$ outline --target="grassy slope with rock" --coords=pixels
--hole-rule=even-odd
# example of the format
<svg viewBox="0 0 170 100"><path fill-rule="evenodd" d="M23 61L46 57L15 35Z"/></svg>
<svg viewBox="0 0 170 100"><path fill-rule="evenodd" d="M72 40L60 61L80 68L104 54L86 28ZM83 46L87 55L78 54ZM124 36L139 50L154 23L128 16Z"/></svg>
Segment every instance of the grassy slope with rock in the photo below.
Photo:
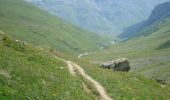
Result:
<svg viewBox="0 0 170 100"><path fill-rule="evenodd" d="M153 32L150 35L132 40L122 43L118 43L111 47L101 52L94 53L84 57L80 61L76 60L85 70L85 72L91 76L105 87L108 94L115 99L144 99L165 100L170 98L170 90L169 85L163 85L159 84L153 80L148 79L144 78L140 75L136 75L133 73L142 74L148 76L145 72L150 71L158 70L162 70L160 74L157 75L162 75L167 77L169 73L168 69L169 59L163 59L161 57L170 57L164 55L169 55L169 49L167 45L169 45L169 26L170 20L168 19L164 23L160 23L157 27L159 27L159 30ZM81 100L88 99L86 100L95 99L94 95L90 93L86 93L83 89L82 80L81 78L73 77L70 75L64 62L57 60L49 55L44 51L40 51L35 48L29 49L28 50L21 47L14 43L4 46L1 41L0 46L0 89L0 98L9 99L62 99L66 99ZM89 37L85 38L87 36L77 35L77 31L67 23L64 24L65 29L61 28L61 23L63 26L63 20L60 24L60 20L56 20L56 17L50 15L20 0L12 1L14 0L1 0L0 3L1 7L0 12L0 26L1 30L5 32L10 34L11 36L21 40L30 41L35 44L48 46L56 49L65 53L76 53L77 47L87 50L93 46L97 44L98 40L94 39L93 40L89 40L90 37L94 38L92 34L88 35ZM113 72L110 70L103 69L98 66L93 62L100 62L115 59L113 58L125 57L129 58L132 66L133 66L132 73L117 72ZM75 41L75 48L71 49L70 46L73 41ZM92 42L95 44L89 45L84 45L84 43L90 43ZM161 60L155 61L155 57L161 58ZM68 39L66 44L63 39ZM56 29L58 29L56 35L54 34ZM148 61L147 65L146 67L144 63ZM151 73L148 74L155 75L151 71ZM68 32L71 34L63 34ZM30 16L25 16L26 13ZM167 74L163 75L164 71ZM56 28L54 25L59 26ZM20 9L21 6L24 9ZM75 40L76 37L79 40ZM62 42L59 40L62 39ZM143 70L146 68L147 70Z"/></svg>
<svg viewBox="0 0 170 100"><path fill-rule="evenodd" d="M126 41L114 44L115 45L111 46L107 49L100 52L96 52L82 58L79 63L82 65L89 75L90 75L98 81L104 86L106 87L106 89L110 95L111 96L116 98L117 99L133 99L131 98L138 99L152 99L161 100L159 99L168 100L170 97L170 84L169 86L170 80L170 66L170 47L169 49L170 45L169 43L170 39L170 17L168 17L156 24L151 28L143 31L146 33L144 34L139 37ZM132 68L129 73L119 72L114 72L110 70L104 69L99 67L99 63L103 62L104 61L109 61L117 58L121 58L123 57L128 58L131 64ZM163 87L161 84L156 83L155 79L162 80L166 80L167 85L166 83ZM153 80L151 80L142 77L144 76L151 79Z"/></svg>
<svg viewBox="0 0 170 100"><path fill-rule="evenodd" d="M98 45L106 40L104 38L94 33L91 33L80 29L71 24L52 15L28 3L23 0L1 0L0 3L0 30L1 30L9 34L17 39L22 40L36 44L45 47L50 47L57 50L58 51L63 52L67 54L76 54L87 51L92 50L98 49L97 45Z"/></svg>

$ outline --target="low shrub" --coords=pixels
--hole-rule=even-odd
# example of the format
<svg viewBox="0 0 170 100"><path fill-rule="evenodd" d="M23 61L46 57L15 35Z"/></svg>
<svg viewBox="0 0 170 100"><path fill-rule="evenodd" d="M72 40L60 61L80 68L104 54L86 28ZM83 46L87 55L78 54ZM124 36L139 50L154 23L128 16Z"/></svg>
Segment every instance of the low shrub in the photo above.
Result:
<svg viewBox="0 0 170 100"><path fill-rule="evenodd" d="M4 37L3 37L2 41L4 46L5 46L15 49L15 50L23 52L26 51L27 47L27 45L23 42L16 40L17 41L10 39L12 38L10 38L6 36Z"/></svg>

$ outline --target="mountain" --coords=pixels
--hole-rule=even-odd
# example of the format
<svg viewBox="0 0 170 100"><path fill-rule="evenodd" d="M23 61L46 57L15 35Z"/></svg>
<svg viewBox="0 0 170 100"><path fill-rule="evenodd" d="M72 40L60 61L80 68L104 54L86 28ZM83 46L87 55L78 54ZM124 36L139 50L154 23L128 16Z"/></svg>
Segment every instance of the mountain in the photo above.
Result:
<svg viewBox="0 0 170 100"><path fill-rule="evenodd" d="M78 26L87 30L101 34L103 33L106 34L112 34L116 35L120 33L127 27L131 25L146 19L148 18L153 8L158 4L170 0L129 0L118 0L120 1L114 0L65 0L25 0L33 3L41 8L46 10L50 12L55 15L56 15L65 20L69 21L74 24Z"/></svg>
<svg viewBox="0 0 170 100"><path fill-rule="evenodd" d="M147 21L147 25L149 25L157 21L158 20L162 19L160 18L165 18L169 16L170 16L170 2L167 2L163 3L159 5L158 5L155 7Z"/></svg>
<svg viewBox="0 0 170 100"><path fill-rule="evenodd" d="M58 100L62 99L69 100L100 100L101 98L97 88L87 79L83 78L80 73L76 69L76 76L73 76L69 71L67 64L57 56L55 57L52 55L47 53L45 49L41 49L37 48L34 44L27 43L25 46L23 41L16 41L13 37L8 37L8 33L0 32L0 78L0 98L3 100L8 100L15 99L22 100L33 99ZM170 97L169 93L170 89L168 84L160 84L155 81L144 77L133 73L117 72L118 71L107 70L100 67L91 63L91 61L95 60L110 59L121 54L128 54L131 58L138 60L142 64L149 59L145 59L142 63L140 59L141 55L136 54L129 51L131 47L132 46L136 47L136 45L126 45L122 44L118 44L118 47L125 46L124 50L125 52L121 52L123 50L113 47L112 51L103 52L98 55L98 52L88 56L90 61L80 60L74 60L80 63L85 71L81 71L82 73L86 72L88 77L93 77L89 79L91 79L100 82L107 92L111 98L118 99L131 99L142 100L146 98L149 99L157 99L168 100ZM156 68L151 66L146 74L143 75L152 74L149 70L153 68L159 70L153 75L157 75L157 73L165 73L161 76L169 78L168 76L169 66L165 63L169 63L169 59L163 62L158 59L159 61L156 62ZM168 48L166 52L157 53L159 54L170 53ZM163 68L159 69L160 63ZM146 71L146 67L141 71ZM113 53L117 51L122 53ZM74 67L75 63L71 63ZM155 53L152 53L152 58ZM138 56L137 59L134 55ZM137 43L136 41L131 43ZM133 50L136 52L139 50ZM152 59L148 61L154 61ZM168 36L165 37L169 38Z"/></svg>
<svg viewBox="0 0 170 100"><path fill-rule="evenodd" d="M95 3L89 0L54 0L33 0L31 1L40 7L59 17L64 19L65 20L69 21L78 26L87 30L98 33L112 33L115 29L113 24L104 17L100 15L99 11L97 7L97 5L95 5Z"/></svg>
<svg viewBox="0 0 170 100"><path fill-rule="evenodd" d="M146 32L143 31L146 31L154 28L151 28L162 22L168 17L170 16L170 2L166 2L161 4L160 4L155 7L152 12L148 19L145 21L143 21L134 25L131 26L126 29L125 30L120 36L122 38L128 38L137 36L142 35L146 35Z"/></svg>
<svg viewBox="0 0 170 100"><path fill-rule="evenodd" d="M162 20L162 22L156 25L148 30L146 31L151 34L150 35L144 36L139 36L139 38L135 38L125 41L117 43L104 50L101 52L97 52L93 54L87 56L83 59L85 63L84 65L86 69L87 72L92 76L96 77L96 79L106 86L106 90L108 90L110 94L111 94L118 100L124 98L122 97L127 98L131 100L134 99L140 100L141 99L143 100L147 98L148 99L157 99L168 100L169 93L166 95L170 88L170 55L170 17L165 18L167 19ZM122 58L127 58L130 62L131 67L129 75L126 76L126 73L116 72L110 72L107 70L104 71L102 68L100 68L98 63L106 61L112 61L113 59ZM164 90L160 92L160 89L156 90L156 88L152 87L148 81L142 82L141 83L142 78L133 77L129 76L132 74L139 75L156 81L162 84L163 85L157 86L162 88ZM120 92L123 92L123 95L119 95ZM121 91L117 94L113 93L117 93L117 91ZM91 62L95 62L92 65ZM121 75L125 73L125 76ZM147 84L149 86L144 86ZM86 63L90 63L89 65ZM123 87L123 89L121 88L119 87ZM165 97L161 95L165 95ZM164 91L168 90L167 92ZM96 71L96 73L93 72ZM133 92L136 91L135 93Z"/></svg>
<svg viewBox="0 0 170 100"><path fill-rule="evenodd" d="M21 0L0 0L0 99L3 100L104 100L102 99L108 100L112 98L116 100L169 100L170 96L170 72L170 50L169 46L170 34L170 17L167 17L159 23L156 24L147 31L153 32L148 36L117 43L101 50L97 51L98 47L97 46L109 39L93 33L88 32L79 28L28 3ZM126 57L130 60L131 68L130 72L124 72L108 70L99 66L101 62ZM74 57L74 55L88 50L94 50L90 54L79 59ZM155 28L158 30L151 31Z"/></svg>
<svg viewBox="0 0 170 100"><path fill-rule="evenodd" d="M98 49L98 45L104 43L105 39L97 34L86 31L79 28L70 23L67 22L53 15L52 15L45 11L40 9L39 8L28 3L23 0L16 0L18 1L10 0L1 0L0 3L0 30L4 32L11 35L17 39L22 40L29 42L34 43L39 46L39 45L45 47L50 47L60 52L62 52L68 54L76 55L83 52L91 50Z"/></svg>
<svg viewBox="0 0 170 100"><path fill-rule="evenodd" d="M135 99L156 99L168 100L168 99L170 95L167 95L168 98L161 96L162 95L166 94L166 92L163 92L170 89L170 55L170 16L167 16L167 11L169 12L170 10L166 9L170 7L168 2L156 6L157 9L152 11L157 15L154 15L155 20L154 23L151 24L152 21L148 21L149 28L148 26L144 29L141 30L141 32L137 31L133 38L131 38L125 41L118 42L108 48L90 55L84 57L83 61L87 63L84 64L87 72L92 76L96 77L96 80L98 80L103 84L105 84L107 90L111 92L108 92L117 98L114 98L120 100L124 97L130 99L130 100ZM160 83L161 83L160 87L164 89L163 90L162 93L160 90L155 90L155 88L150 88L153 86L144 86L143 82L138 82L143 79L141 78L139 79L135 77L126 76L122 76L122 73L112 72L104 71L100 68L98 68L100 63L107 61L113 61L111 60L116 59L119 58L127 58L130 62L131 67L129 75L130 74L140 75L150 79L155 80ZM124 87L122 93L123 91L123 95L118 96L116 96L120 94L113 94L118 92L116 91L122 91L120 87ZM154 96L155 92L159 92L157 96ZM97 70L98 74L93 72ZM134 94L130 94L133 90ZM159 12L156 10L160 11L160 9L164 9ZM149 82L146 84L148 85L151 83ZM142 26L141 23L137 24ZM134 81L135 85L132 85ZM148 19L152 18L154 17L148 17L150 18ZM165 13L165 16L161 16L164 15ZM90 63L93 62L92 64Z"/></svg>

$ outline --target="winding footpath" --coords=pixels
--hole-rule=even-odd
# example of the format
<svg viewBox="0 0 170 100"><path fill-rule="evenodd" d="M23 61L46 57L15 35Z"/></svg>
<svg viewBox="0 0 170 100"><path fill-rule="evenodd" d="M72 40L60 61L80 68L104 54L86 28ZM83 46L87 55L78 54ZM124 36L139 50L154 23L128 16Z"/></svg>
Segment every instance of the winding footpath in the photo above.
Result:
<svg viewBox="0 0 170 100"><path fill-rule="evenodd" d="M83 77L94 85L101 97L101 100L114 100L110 97L109 97L104 88L100 83L96 81L91 77L87 74L85 73L84 69L75 63L70 61L67 61L54 55L53 54L54 57L63 61L68 65L68 67L70 74L73 74L71 75L76 76L76 72L82 75L82 77Z"/></svg>
<svg viewBox="0 0 170 100"><path fill-rule="evenodd" d="M75 70L79 71L77 72L79 73L87 80L93 84L96 88L100 95L102 100L112 100L111 97L108 96L104 88L100 83L96 81L91 77L85 73L84 69L82 68L78 65L74 63L69 61L68 63L70 63L68 64L72 66L69 66L67 67L72 67L73 66L75 69ZM72 73L74 72L69 72Z"/></svg>

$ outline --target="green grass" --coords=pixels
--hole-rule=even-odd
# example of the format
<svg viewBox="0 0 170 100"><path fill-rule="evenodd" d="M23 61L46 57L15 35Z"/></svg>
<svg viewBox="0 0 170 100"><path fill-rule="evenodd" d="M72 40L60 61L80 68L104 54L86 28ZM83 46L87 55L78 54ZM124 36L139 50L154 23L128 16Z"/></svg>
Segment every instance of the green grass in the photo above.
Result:
<svg viewBox="0 0 170 100"><path fill-rule="evenodd" d="M94 33L91 33L84 30L80 29L69 23L55 16L51 15L48 13L28 3L24 2L24 0L1 0L0 3L0 30L8 34L9 34L17 39L33 43L34 44L39 45L43 47L50 47L60 52L63 52L67 54L73 55L77 55L82 52L94 50L98 49L97 45L102 44L105 40L104 41L105 38Z"/></svg>
<svg viewBox="0 0 170 100"><path fill-rule="evenodd" d="M141 71L140 72L142 75L147 76L149 75L150 78L155 77L154 74L155 74L163 79L167 80L169 84L170 81L169 76L170 76L169 72L170 72L169 66L170 62L170 50L168 41L170 40L170 33L169 29L170 25L170 18L168 18L163 21L165 23L160 22L156 27L156 25L153 27L158 29L158 30L147 36L141 36L125 42L118 43L105 50L104 50L101 52L97 52L86 57L84 59L92 62L94 61L101 62L115 59L124 57L129 59L132 66L131 72L134 72L138 74L138 70L143 70L142 74ZM152 70L153 72L147 74L145 72L149 70ZM150 28L147 33L152 32ZM159 70L162 70L160 73ZM158 74L159 72L159 76Z"/></svg>
<svg viewBox="0 0 170 100"><path fill-rule="evenodd" d="M166 42L170 40L170 33L169 29L170 25L170 18L166 18L163 22L158 23L152 28L156 28L159 30L153 31L151 30L153 29L146 30L144 31L151 34L149 35L143 35L139 37L123 42L115 44L104 50L100 52L94 52L89 55L84 57L79 61L78 61L80 65L84 68L87 73L102 84L106 89L110 96L116 99L130 100L134 99L141 100L168 100L170 97L170 77L169 79L170 73L170 51L169 44ZM100 67L98 63L105 61L109 61L117 58L121 58L123 57L128 58L132 67L129 73L118 72L114 72L111 70L104 69ZM160 86L163 86L154 80L157 79L166 80L166 84L164 88ZM166 44L167 45L163 48L157 49L161 46Z"/></svg>
<svg viewBox="0 0 170 100"><path fill-rule="evenodd" d="M93 51L88 55L79 60L75 59L75 62L79 63L84 68L86 72L105 87L108 94L115 99L130 100L134 99L141 100L168 100L170 97L170 84L162 85L153 80L156 78L165 79L169 84L170 78L169 70L170 62L170 49L169 47L170 33L169 29L170 25L170 17L159 23L155 24L152 28L144 30L145 34L131 40L116 44L100 52L95 52L92 50L97 50L99 44L105 41L103 37L82 30L70 24L35 7L30 4L26 3L22 0L0 0L0 30L8 34L13 38L33 43L34 45L46 48L50 47L56 50L57 54L62 55L60 52L64 53L64 55L76 55L79 53L87 51ZM98 94L88 82L80 77L74 77L69 74L67 67L63 62L52 57L44 51L29 45L24 45L24 49L20 43L8 40L7 37L5 44L0 43L0 98L5 99L45 99L51 100L55 99L60 100L62 99L67 100L94 100ZM119 72L115 72L105 69L99 67L99 64L94 64L94 62L101 62L115 59L123 57L129 58L132 68L129 73ZM88 93L83 90L83 82L87 84L87 87L92 89L91 93ZM3 40L3 35L0 35L0 39ZM146 79L142 76L148 77Z"/></svg>
<svg viewBox="0 0 170 100"><path fill-rule="evenodd" d="M82 60L78 62L80 63L79 64L85 69L86 73L93 77L96 80L104 86L107 92L110 96L116 100L133 100L131 99L140 100L168 100L170 97L170 93L169 95L170 90L170 86L169 85L165 85L165 87L162 87L162 85L153 80L145 78L141 75L136 75L135 73L117 72L115 71L114 73L113 71L108 69L104 69L96 65L90 63L86 60Z"/></svg>
<svg viewBox="0 0 170 100"><path fill-rule="evenodd" d="M40 50L29 45L22 46L24 50L20 47L20 43L14 41L10 39L11 42L6 43L2 43L2 38L5 36L0 35L0 89L0 99L3 100L34 100L32 99L37 100L37 99L44 100L76 100L94 100L95 96L84 91L82 83L83 83L82 79L77 77L73 77L68 71L67 65L62 61L56 59L56 58L52 57L44 51Z"/></svg>
<svg viewBox="0 0 170 100"><path fill-rule="evenodd" d="M168 40L168 41L159 46L157 49L162 49L169 48L170 46L170 40Z"/></svg>

